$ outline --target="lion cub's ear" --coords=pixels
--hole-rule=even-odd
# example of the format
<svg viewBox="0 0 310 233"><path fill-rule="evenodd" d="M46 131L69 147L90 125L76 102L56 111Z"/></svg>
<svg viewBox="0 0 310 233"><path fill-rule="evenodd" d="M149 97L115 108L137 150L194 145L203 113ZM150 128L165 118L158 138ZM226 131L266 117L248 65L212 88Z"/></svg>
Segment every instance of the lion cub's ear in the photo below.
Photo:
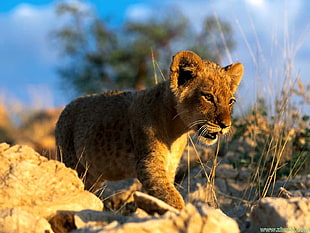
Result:
<svg viewBox="0 0 310 233"><path fill-rule="evenodd" d="M199 72L203 69L203 62L201 58L196 54L190 51L181 51L174 56L173 59L170 69L170 73L171 85L172 89L176 89L181 86L185 84L189 81L193 79L198 76Z"/></svg>
<svg viewBox="0 0 310 233"><path fill-rule="evenodd" d="M240 63L236 63L229 65L224 68L227 73L231 78L231 80L230 87L232 92L234 93L238 87L241 80L244 72L244 68L242 64Z"/></svg>

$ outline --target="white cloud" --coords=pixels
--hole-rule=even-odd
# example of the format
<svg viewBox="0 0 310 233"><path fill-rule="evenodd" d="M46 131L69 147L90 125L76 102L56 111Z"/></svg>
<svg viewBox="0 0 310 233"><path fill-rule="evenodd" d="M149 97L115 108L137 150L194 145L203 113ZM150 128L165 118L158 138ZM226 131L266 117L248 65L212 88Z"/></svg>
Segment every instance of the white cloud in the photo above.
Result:
<svg viewBox="0 0 310 233"><path fill-rule="evenodd" d="M37 7L27 4L21 4L6 14L0 14L0 24L2 32L0 39L0 63L2 67L0 72L1 80L0 88L5 89L10 92L23 102L28 103L32 101L32 97L27 93L27 86L30 84L37 87L44 85L55 86L56 76L54 70L57 59L57 54L48 41L49 34L56 24L57 18L54 12L53 5L47 5L43 7ZM47 105L52 105L46 94L41 96L42 101L48 101Z"/></svg>
<svg viewBox="0 0 310 233"><path fill-rule="evenodd" d="M142 21L148 18L149 16L154 14L154 9L149 6L145 4L139 3L141 4L134 4L129 6L126 10L125 15L127 19L134 20L140 20Z"/></svg>
<svg viewBox="0 0 310 233"><path fill-rule="evenodd" d="M48 37L51 29L56 25L57 19L56 15L54 13L53 6L49 5L43 8L39 8L26 4L21 4L8 14L0 16L0 22L2 29L5 33L0 38L1 47L0 49L11 50L12 54L8 53L2 54L1 56L8 56L12 59L11 61L6 57L6 61L15 63L21 59L26 59L33 58L43 63L49 63L55 61L55 54L48 43ZM4 58L0 56L0 60L4 60ZM18 52L20 54L14 54L14 52ZM7 47L2 47L7 44Z"/></svg>
<svg viewBox="0 0 310 233"><path fill-rule="evenodd" d="M56 6L56 2L46 5L40 7L24 3L19 5L10 12L9 13L0 15L0 24L4 32L0 39L0 45L6 45L14 51L19 51L20 58L29 59L29 56L41 63L50 64L56 62L57 56L55 49L52 47L51 38L51 32L55 30L65 23L66 19L57 15L55 10ZM79 1L66 1L71 3L76 7L84 11L91 9L90 5L84 4ZM18 56L16 54L12 54L12 62L18 60ZM0 51L4 48L0 46Z"/></svg>
<svg viewBox="0 0 310 233"><path fill-rule="evenodd" d="M0 62L1 66L0 75L1 79L0 90L6 90L14 95L19 99L28 104L33 102L33 93L40 91L38 95L48 105L52 105L51 97L47 90L47 86L53 89L54 99L56 105L63 104L65 98L57 86L59 79L55 71L57 65L59 65L58 56L58 51L50 41L51 32L66 23L66 18L59 18L55 11L56 4L60 2L56 1L50 4L41 6L36 6L28 4L19 4L14 9L9 12L0 14L0 25L2 32L0 38ZM73 2L76 6L83 10L91 9L91 5L69 0L69 2ZM29 85L33 87L30 92L26 90Z"/></svg>
<svg viewBox="0 0 310 233"><path fill-rule="evenodd" d="M246 0L247 3L253 5L255 7L264 8L266 1L264 0Z"/></svg>
<svg viewBox="0 0 310 233"><path fill-rule="evenodd" d="M27 4L23 3L21 4L15 8L12 14L14 19L15 16L17 19L22 18L32 18L37 15L37 10L31 6Z"/></svg>

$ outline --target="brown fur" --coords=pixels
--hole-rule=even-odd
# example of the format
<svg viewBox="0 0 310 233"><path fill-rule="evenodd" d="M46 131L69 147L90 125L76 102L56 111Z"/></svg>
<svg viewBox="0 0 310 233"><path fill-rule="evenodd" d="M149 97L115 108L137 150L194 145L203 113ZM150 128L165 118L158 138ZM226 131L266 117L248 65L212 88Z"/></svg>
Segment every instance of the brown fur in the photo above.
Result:
<svg viewBox="0 0 310 233"><path fill-rule="evenodd" d="M174 177L181 156L187 141L187 133L191 130L196 131L200 140L209 145L214 144L220 134L224 134L229 131L231 124L231 112L234 99L233 95L238 86L243 74L243 66L239 62L223 68L209 61L205 61L193 52L183 50L174 56L171 66L170 80L161 83L149 89L137 92L107 92L78 98L68 105L60 116L56 129L56 142L59 154L67 166L77 169L80 174L87 170L86 188L89 188L97 179L104 180L118 180L131 177L137 177L147 192L180 209L185 205L181 196L174 186Z"/></svg>

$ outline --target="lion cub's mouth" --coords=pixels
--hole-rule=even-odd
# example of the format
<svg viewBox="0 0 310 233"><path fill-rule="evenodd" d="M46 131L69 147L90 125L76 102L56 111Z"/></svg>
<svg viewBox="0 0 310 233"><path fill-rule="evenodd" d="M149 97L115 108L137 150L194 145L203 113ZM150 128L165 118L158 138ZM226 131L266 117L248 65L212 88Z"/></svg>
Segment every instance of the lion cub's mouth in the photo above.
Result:
<svg viewBox="0 0 310 233"><path fill-rule="evenodd" d="M201 136L208 139L214 140L219 136L217 135L221 132L214 132L212 133L204 132L205 130L200 128L197 132L199 136Z"/></svg>
<svg viewBox="0 0 310 233"><path fill-rule="evenodd" d="M217 141L219 134L222 134L221 130L217 129L218 128L212 127L210 129L205 125L198 125L197 128L196 132L198 135L199 140L208 145L212 145L213 144Z"/></svg>

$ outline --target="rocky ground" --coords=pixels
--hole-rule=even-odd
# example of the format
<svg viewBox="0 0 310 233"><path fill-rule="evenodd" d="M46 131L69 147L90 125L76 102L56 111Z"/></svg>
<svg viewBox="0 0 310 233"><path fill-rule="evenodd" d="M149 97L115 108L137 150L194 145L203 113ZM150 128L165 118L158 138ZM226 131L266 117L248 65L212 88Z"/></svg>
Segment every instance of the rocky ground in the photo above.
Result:
<svg viewBox="0 0 310 233"><path fill-rule="evenodd" d="M185 153L177 178L177 186L187 202L186 207L181 211L176 210L157 199L139 192L140 184L134 180L106 183L102 191L101 199L89 192L84 190L82 181L77 177L76 172L57 161L48 159L40 155L28 146L10 145L2 142L0 149L0 232L12 233L17 232L85 232L89 233L108 232L261 232L310 232L310 173L291 179L281 179L273 185L273 192L267 193L269 197L257 198L256 184L251 181L251 171L245 168L235 169L225 158L219 157L214 177L212 177L212 166L213 160L208 160L213 151L199 148L197 154L191 147Z"/></svg>

